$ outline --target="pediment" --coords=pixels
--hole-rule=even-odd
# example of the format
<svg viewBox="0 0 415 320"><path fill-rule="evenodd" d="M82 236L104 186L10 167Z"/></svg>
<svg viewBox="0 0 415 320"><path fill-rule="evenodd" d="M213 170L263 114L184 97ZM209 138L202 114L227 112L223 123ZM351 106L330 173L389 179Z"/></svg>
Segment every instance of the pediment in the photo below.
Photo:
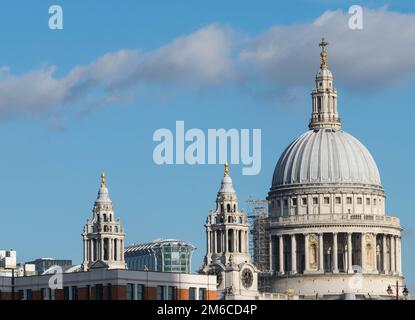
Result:
<svg viewBox="0 0 415 320"><path fill-rule="evenodd" d="M90 269L107 268L109 268L108 264L107 264L103 261L101 260L99 260L95 262L88 268Z"/></svg>

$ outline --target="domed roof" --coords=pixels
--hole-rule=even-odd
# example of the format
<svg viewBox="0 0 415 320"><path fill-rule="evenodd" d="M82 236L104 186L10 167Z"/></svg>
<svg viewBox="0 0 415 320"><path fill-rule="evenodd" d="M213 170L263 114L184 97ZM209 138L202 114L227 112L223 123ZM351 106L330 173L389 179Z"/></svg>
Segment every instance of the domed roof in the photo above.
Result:
<svg viewBox="0 0 415 320"><path fill-rule="evenodd" d="M333 77L331 71L329 69L325 68L326 69L321 69L317 72L316 77L317 79L324 78L331 78Z"/></svg>
<svg viewBox="0 0 415 320"><path fill-rule="evenodd" d="M235 189L234 191L232 180L230 176L224 176L221 182L221 186L218 192L221 193L235 193Z"/></svg>
<svg viewBox="0 0 415 320"><path fill-rule="evenodd" d="M372 156L362 143L349 134L341 130L335 130L331 128L325 128L318 130L311 130L304 133L288 146L279 159L274 172L272 184L272 189L287 185L300 184L324 184L328 183L333 184L361 184L381 186L381 182L379 172L376 164Z"/></svg>

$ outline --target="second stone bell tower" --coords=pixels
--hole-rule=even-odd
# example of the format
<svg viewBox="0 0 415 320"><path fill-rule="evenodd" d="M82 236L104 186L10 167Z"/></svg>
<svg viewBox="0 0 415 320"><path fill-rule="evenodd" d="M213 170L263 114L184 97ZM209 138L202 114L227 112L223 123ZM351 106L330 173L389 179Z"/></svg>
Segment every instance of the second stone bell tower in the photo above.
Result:
<svg viewBox="0 0 415 320"><path fill-rule="evenodd" d="M124 258L124 240L125 236L124 229L119 218L114 219L114 210L106 184L106 176L104 172L101 175L101 182L97 198L94 204L92 222L88 218L82 234L84 247L83 264L83 270L86 271L90 268L97 267L107 267L110 269L126 269L126 264Z"/></svg>
<svg viewBox="0 0 415 320"><path fill-rule="evenodd" d="M216 199L216 210L211 210L205 225L206 232L207 250L202 271L204 273L216 274L218 295L220 299L253 299L257 294L257 270L251 262L248 245L248 237L249 227L247 218L243 210L239 210L237 195L230 176L228 163L226 161L224 175Z"/></svg>

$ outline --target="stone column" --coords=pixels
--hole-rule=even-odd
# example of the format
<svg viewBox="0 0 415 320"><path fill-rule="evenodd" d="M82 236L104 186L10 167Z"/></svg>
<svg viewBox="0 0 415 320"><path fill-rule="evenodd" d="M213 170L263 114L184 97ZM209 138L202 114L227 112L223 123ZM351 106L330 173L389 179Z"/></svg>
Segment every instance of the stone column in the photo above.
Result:
<svg viewBox="0 0 415 320"><path fill-rule="evenodd" d="M309 270L309 236L308 234L304 234L305 246L304 244L305 256L305 268L304 272L308 272Z"/></svg>
<svg viewBox="0 0 415 320"><path fill-rule="evenodd" d="M272 273L274 271L273 268L273 258L274 260L273 253L273 240L272 242L273 237L274 236L270 235L269 240L269 269Z"/></svg>
<svg viewBox="0 0 415 320"><path fill-rule="evenodd" d="M338 267L338 242L337 235L339 235L335 232L334 234L333 232L333 255L332 259L333 263L333 273L337 273L339 272Z"/></svg>
<svg viewBox="0 0 415 320"><path fill-rule="evenodd" d="M374 259L373 264L373 270L376 274L378 272L377 255L377 234L375 233L373 233L373 238L372 245L374 254L372 258Z"/></svg>
<svg viewBox="0 0 415 320"><path fill-rule="evenodd" d="M84 244L83 253L83 261L86 261L88 256L87 247L87 240L85 239L83 239L83 246Z"/></svg>
<svg viewBox="0 0 415 320"><path fill-rule="evenodd" d="M395 242L394 240L395 238L392 234L390 237L390 244L391 252L390 257L391 265L390 270L393 275L396 271L396 267L395 262L396 262L395 251Z"/></svg>
<svg viewBox="0 0 415 320"><path fill-rule="evenodd" d="M108 260L113 261L113 256L112 243L112 239L110 238L108 238Z"/></svg>
<svg viewBox="0 0 415 320"><path fill-rule="evenodd" d="M99 239L95 239L95 259L93 260L98 261L100 258L100 241Z"/></svg>
<svg viewBox="0 0 415 320"><path fill-rule="evenodd" d="M125 260L124 259L124 242L125 241L121 240L121 248L120 246L121 251L120 253L121 261Z"/></svg>
<svg viewBox="0 0 415 320"><path fill-rule="evenodd" d="M320 233L319 236L319 271L323 273L324 273L324 238L324 233Z"/></svg>
<svg viewBox="0 0 415 320"><path fill-rule="evenodd" d="M211 242L212 249L211 247L212 253L216 253L217 251L217 246L216 231L212 229L211 233L211 237L212 243Z"/></svg>
<svg viewBox="0 0 415 320"><path fill-rule="evenodd" d="M361 233L361 264L362 272L363 274L366 270L366 251L365 238L366 234L365 233Z"/></svg>
<svg viewBox="0 0 415 320"><path fill-rule="evenodd" d="M387 245L386 243L387 239L385 234L383 234L382 241L382 257L383 271L386 275L388 273L387 266Z"/></svg>
<svg viewBox="0 0 415 320"><path fill-rule="evenodd" d="M280 262L279 266L279 270L280 274L284 274L284 248L283 237L281 234L279 237L278 235L279 241L279 262Z"/></svg>
<svg viewBox="0 0 415 320"><path fill-rule="evenodd" d="M296 274L297 272L297 267L296 250L296 237L294 233L292 236L291 234L291 272L292 274Z"/></svg>
<svg viewBox="0 0 415 320"><path fill-rule="evenodd" d="M245 231L244 244L244 249L245 247L244 252L244 253L248 253L248 247L247 243L248 239L248 233L249 232Z"/></svg>
<svg viewBox="0 0 415 320"><path fill-rule="evenodd" d="M352 258L352 249L353 251L352 242L352 233L348 233L347 236L347 240L348 244L347 245L348 263L348 273L354 273L353 269Z"/></svg>
<svg viewBox="0 0 415 320"><path fill-rule="evenodd" d="M93 261L94 259L94 243L93 239L91 239L89 240L90 248L90 259L88 260Z"/></svg>
<svg viewBox="0 0 415 320"><path fill-rule="evenodd" d="M396 272L400 275L402 274L401 259L401 239L398 235L396 238Z"/></svg>
<svg viewBox="0 0 415 320"><path fill-rule="evenodd" d="M210 252L210 242L211 240L210 233L207 229L206 234L206 243L207 241L206 246L207 254L211 253Z"/></svg>

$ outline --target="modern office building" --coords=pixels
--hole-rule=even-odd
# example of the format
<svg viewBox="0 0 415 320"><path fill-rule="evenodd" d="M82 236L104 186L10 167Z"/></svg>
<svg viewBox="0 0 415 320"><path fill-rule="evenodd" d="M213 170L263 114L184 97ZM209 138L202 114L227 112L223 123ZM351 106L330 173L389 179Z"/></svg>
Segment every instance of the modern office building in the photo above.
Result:
<svg viewBox="0 0 415 320"><path fill-rule="evenodd" d="M55 274L51 274L14 278L14 286L10 277L0 277L0 300L12 300L14 291L14 299L19 300L216 300L216 277L212 275L207 276L195 274L168 273L145 271L137 271L121 269L110 269L106 267L97 265L87 271L74 272L61 274L62 278L62 288L54 288L50 286L50 280Z"/></svg>
<svg viewBox="0 0 415 320"><path fill-rule="evenodd" d="M40 258L33 261L27 263L35 265L36 274L41 275L50 268L56 266L60 266L64 271L72 266L72 260L63 259L45 258Z"/></svg>
<svg viewBox="0 0 415 320"><path fill-rule="evenodd" d="M35 265L30 263L17 263L17 255L15 250L0 250L0 277L18 277L35 275L36 273L35 269Z"/></svg>
<svg viewBox="0 0 415 320"><path fill-rule="evenodd" d="M191 260L193 252L196 248L191 244L183 241L172 239L160 239L149 243L130 245L125 248L125 259L129 270L145 270L163 272L174 272L191 273Z"/></svg>

